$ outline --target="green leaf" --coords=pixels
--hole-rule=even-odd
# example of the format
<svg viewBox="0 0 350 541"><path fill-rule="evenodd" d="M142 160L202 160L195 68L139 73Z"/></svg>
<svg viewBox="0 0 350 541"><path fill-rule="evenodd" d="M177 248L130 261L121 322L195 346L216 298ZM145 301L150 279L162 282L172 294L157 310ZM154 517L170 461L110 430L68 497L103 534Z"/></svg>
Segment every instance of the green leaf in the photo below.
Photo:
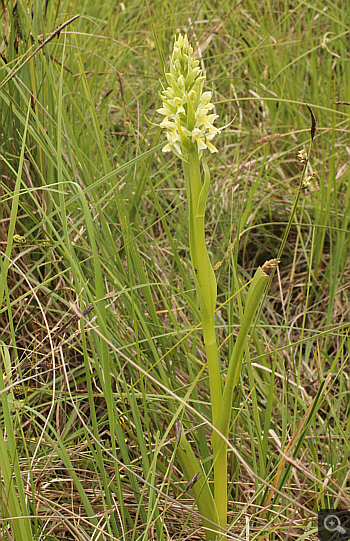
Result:
<svg viewBox="0 0 350 541"><path fill-rule="evenodd" d="M182 467L186 479L191 480L197 473L201 474L198 480L191 489L191 491L196 501L199 513L214 523L219 524L219 520L213 496L204 470L198 461L191 447L184 434L182 433L177 451L177 455ZM216 539L217 535L213 532L206 530L206 536L208 541ZM203 521L203 526L206 526L211 529L215 529L212 524Z"/></svg>
<svg viewBox="0 0 350 541"><path fill-rule="evenodd" d="M259 305L260 300L263 294L268 277L259 266L255 274L249 291L245 310L241 324L241 327L235 345L230 358L224 390L221 402L220 415L219 419L217 419L216 426L221 433L227 438L229 429L229 424L231 412L233 393L239 379L242 365L243 354L248 333ZM219 444L219 435L213 432L213 443Z"/></svg>

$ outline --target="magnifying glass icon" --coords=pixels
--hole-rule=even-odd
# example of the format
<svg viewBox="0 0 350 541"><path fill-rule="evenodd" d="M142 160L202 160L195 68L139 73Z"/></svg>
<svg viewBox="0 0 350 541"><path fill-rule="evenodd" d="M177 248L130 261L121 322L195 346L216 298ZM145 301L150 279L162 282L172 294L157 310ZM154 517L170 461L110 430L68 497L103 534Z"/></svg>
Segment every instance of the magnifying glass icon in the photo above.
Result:
<svg viewBox="0 0 350 541"><path fill-rule="evenodd" d="M327 531L332 532L336 532L336 531L343 535L347 533L347 530L342 527L341 524L339 517L336 515L328 515L324 520L324 527Z"/></svg>

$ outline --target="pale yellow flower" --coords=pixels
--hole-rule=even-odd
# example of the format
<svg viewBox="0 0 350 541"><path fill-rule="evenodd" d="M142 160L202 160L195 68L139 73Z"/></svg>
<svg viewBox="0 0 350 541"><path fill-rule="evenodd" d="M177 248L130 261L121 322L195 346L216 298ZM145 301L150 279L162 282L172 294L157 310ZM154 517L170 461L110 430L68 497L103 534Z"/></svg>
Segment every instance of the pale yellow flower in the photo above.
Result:
<svg viewBox="0 0 350 541"><path fill-rule="evenodd" d="M165 74L169 86L160 94L164 105L156 111L165 117L160 124L161 128L165 129L168 142L163 148L163 152L173 151L180 156L184 154L184 148L189 147L193 144L197 146L199 154L207 148L210 152L217 152L216 148L210 141L221 131L212 124L219 116L210 112L214 106L210 101L213 95L210 91L202 92L205 79L198 61L194 59L192 48L189 44L187 36L178 35L170 61L170 73Z"/></svg>

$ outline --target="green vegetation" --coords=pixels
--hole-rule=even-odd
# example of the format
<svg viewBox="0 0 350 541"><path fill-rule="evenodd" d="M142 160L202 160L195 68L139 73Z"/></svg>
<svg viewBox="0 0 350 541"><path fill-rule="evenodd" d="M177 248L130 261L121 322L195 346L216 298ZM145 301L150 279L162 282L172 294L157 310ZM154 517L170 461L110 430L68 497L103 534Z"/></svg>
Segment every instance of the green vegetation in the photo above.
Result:
<svg viewBox="0 0 350 541"><path fill-rule="evenodd" d="M174 540L214 538L231 539L316 539L318 508L350 509L349 450L349 229L350 207L349 164L349 38L350 6L345 2L259 2L143 3L19 1L2 3L2 43L0 47L1 183L0 365L0 534L5 540ZM211 520L202 522L201 496L214 497L214 433L202 322L191 259L185 179L180 158L161 151L166 141L159 127L162 85L175 38L180 32L188 36L206 78L204 91L211 91L217 127L230 124L213 142L219 152L206 155L210 186L205 212L205 243L217 284L215 327L223 383L234 380L233 403L223 410L229 426L214 423L227 438L228 466L228 534ZM270 271L264 295L243 343L238 336L251 299L254 273L267 261L280 258L281 263ZM309 104L318 122L311 147ZM243 366L233 374L227 369L233 356ZM302 164L297 156L304 148L309 158Z"/></svg>

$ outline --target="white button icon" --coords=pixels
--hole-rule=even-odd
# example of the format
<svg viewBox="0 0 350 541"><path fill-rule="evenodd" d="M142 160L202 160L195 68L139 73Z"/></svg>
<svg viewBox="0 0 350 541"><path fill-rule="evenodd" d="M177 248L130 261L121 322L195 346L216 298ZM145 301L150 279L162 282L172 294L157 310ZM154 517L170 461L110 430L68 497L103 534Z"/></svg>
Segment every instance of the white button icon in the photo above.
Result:
<svg viewBox="0 0 350 541"><path fill-rule="evenodd" d="M328 515L324 520L324 527L327 531L332 532L336 532L336 531L342 534L343 535L347 533L346 529L344 529L341 525L340 518L336 515Z"/></svg>

